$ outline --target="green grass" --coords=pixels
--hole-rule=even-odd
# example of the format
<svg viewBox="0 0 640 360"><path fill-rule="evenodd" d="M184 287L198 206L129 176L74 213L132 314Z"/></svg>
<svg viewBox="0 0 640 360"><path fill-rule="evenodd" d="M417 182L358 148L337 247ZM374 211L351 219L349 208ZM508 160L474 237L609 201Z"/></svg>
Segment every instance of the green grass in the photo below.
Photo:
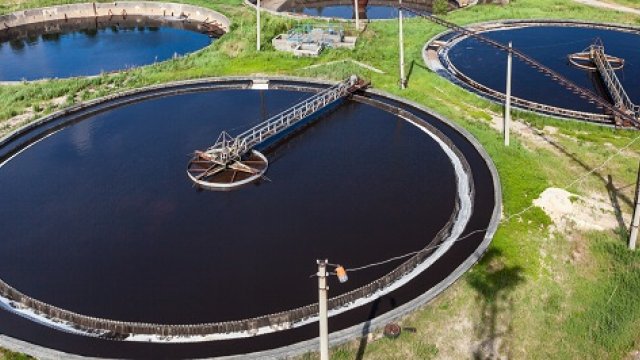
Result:
<svg viewBox="0 0 640 360"><path fill-rule="evenodd" d="M640 307L636 301L640 292L640 253L631 253L618 239L609 237L601 233L593 233L588 235L591 241L595 262L595 281L581 281L576 288L576 300L582 304L567 321L568 334L574 339L580 340L574 345L584 348L591 358L622 358L616 354L623 354L631 348L638 348L640 329Z"/></svg>
<svg viewBox="0 0 640 360"><path fill-rule="evenodd" d="M433 303L403 320L403 325L417 328L417 333L404 332L398 339L356 342L334 349L333 359L354 359L359 353L369 359L420 359L483 356L481 344L493 345L502 354L512 358L575 359L623 358L632 350L639 348L640 308L632 301L640 296L640 258L624 249L621 232L578 233L553 233L549 216L537 207L501 225L488 252L479 264ZM491 117L501 113L500 107L455 86L424 68L420 54L424 42L445 29L421 19L407 19L405 26L406 59L410 69L409 89L399 90L397 75L397 24L392 21L370 23L361 35L355 51L330 50L316 59L298 58L274 51L269 42L273 36L295 25L295 21L265 14L262 32L263 51L255 52L255 15L238 0L186 0L182 2L213 8L226 14L233 22L232 31L198 54L112 75L105 75L92 79L69 79L0 87L0 135L20 124L7 125L6 120L31 109L36 117L58 109L50 101L67 95L65 106L125 89L177 80L214 76L253 74L282 74L331 79L343 78L354 72L370 79L375 87L423 104L465 127L478 139L494 160L501 178L505 216L519 213L548 186L563 187L576 177L597 166L636 136L637 132L605 128L517 112L516 116L538 131L550 126L558 129L552 146L532 149L517 136L508 149L503 146L500 134L490 126ZM446 19L461 24L508 18L566 18L640 25L640 18L579 5L570 0L513 0L509 6L484 5L450 13ZM622 157L618 157L569 190L581 195L605 193L606 179L610 174L616 187L621 188L621 207L629 212L628 198L633 198L633 187L623 187L634 182L640 150L639 141ZM0 2L0 14L23 8L83 1L41 0ZM327 63L346 58L361 61L384 71L381 75L349 63L343 63L303 69L310 65ZM318 354L309 354L304 358L315 359ZM471 338L467 343L460 343L460 338Z"/></svg>
<svg viewBox="0 0 640 360"><path fill-rule="evenodd" d="M0 349L0 360L29 360L33 359L32 357L22 354L17 353L2 349Z"/></svg>

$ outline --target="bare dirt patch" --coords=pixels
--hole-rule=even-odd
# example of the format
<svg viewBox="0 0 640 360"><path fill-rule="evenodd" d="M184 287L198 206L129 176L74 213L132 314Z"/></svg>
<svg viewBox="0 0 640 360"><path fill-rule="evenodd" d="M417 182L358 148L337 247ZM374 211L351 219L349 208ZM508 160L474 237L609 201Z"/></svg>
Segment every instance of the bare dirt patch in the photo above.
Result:
<svg viewBox="0 0 640 360"><path fill-rule="evenodd" d="M588 196L580 196L558 188L547 188L533 204L543 209L555 224L558 229L563 232L571 228L575 228L581 230L591 230L602 231L616 229L619 225L616 215L616 210L608 199L600 195L596 194Z"/></svg>
<svg viewBox="0 0 640 360"><path fill-rule="evenodd" d="M625 359L628 360L640 360L640 350L636 351L634 351L629 354Z"/></svg>
<svg viewBox="0 0 640 360"><path fill-rule="evenodd" d="M591 6L603 8L613 10L630 13L640 15L640 10L630 7L624 6L610 0L606 1L596 0L574 0L576 2Z"/></svg>
<svg viewBox="0 0 640 360"><path fill-rule="evenodd" d="M511 133L519 136L523 142L523 145L530 150L540 149L540 148L552 151L552 152L559 153L558 149L553 144L554 142L551 136L557 133L557 128L550 126L546 126L541 130L535 128L525 123L518 121L512 120L510 126ZM503 118L495 114L492 114L491 127L500 132L503 132Z"/></svg>
<svg viewBox="0 0 640 360"><path fill-rule="evenodd" d="M30 121L34 117L35 113L34 108L27 108L23 114L20 114L8 119L7 121L0 123L0 133L6 132L2 130L10 130L20 126Z"/></svg>
<svg viewBox="0 0 640 360"><path fill-rule="evenodd" d="M50 104L53 106L58 107L64 106L62 105L66 104L68 97L69 96L66 95L50 100Z"/></svg>

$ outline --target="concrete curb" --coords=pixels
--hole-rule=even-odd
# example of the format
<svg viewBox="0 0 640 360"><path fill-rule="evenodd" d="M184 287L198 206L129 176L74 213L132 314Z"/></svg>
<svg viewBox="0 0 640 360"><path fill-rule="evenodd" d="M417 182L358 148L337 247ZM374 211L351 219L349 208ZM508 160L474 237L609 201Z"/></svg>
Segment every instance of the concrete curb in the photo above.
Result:
<svg viewBox="0 0 640 360"><path fill-rule="evenodd" d="M456 131L471 144L484 160L491 174L493 182L495 205L483 240L473 253L442 281L420 296L370 321L341 330L330 334L330 344L334 346L345 343L382 327L389 322L396 320L423 306L449 287L477 262L486 251L498 227L501 215L502 193L497 171L488 154L481 145L468 131L437 113L418 104L384 92L371 89L368 93L384 97L407 105L434 117ZM175 87L202 85L202 89L207 89L207 84L220 84L226 82L236 82L249 84L255 80L301 82L323 86L335 84L335 82L306 78L281 76L261 77L238 77L210 78L175 82L126 91L121 93L82 103L70 108L59 111L20 128L0 139L0 147L4 146L10 141L30 130L53 121L58 117L72 113L78 113L105 102L121 99L124 102L115 102L111 107L118 106L128 102L126 98L133 95L142 95L142 100L147 97L155 97L179 93L180 89ZM22 352L40 359L93 359L62 352L8 337L0 334L0 345L14 351ZM263 359L286 358L317 350L319 340L313 339L280 348L247 354L223 357L219 359ZM140 101L141 97L136 97L134 101ZM99 111L104 109L93 109Z"/></svg>
<svg viewBox="0 0 640 360"><path fill-rule="evenodd" d="M184 14L187 18L197 21L210 23L215 22L228 33L231 22L227 17L211 9L186 4L144 1L122 1L124 2L100 3L87 3L71 4L24 10L0 16L0 24L5 28L9 28L50 21L85 18L116 16L120 14L146 16L178 17Z"/></svg>

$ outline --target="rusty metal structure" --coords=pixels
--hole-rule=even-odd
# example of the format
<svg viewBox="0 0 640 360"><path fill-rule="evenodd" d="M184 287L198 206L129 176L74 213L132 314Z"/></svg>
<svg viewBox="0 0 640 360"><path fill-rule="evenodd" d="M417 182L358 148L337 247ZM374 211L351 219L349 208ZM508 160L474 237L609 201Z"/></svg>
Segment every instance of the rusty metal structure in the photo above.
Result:
<svg viewBox="0 0 640 360"><path fill-rule="evenodd" d="M604 46L601 39L596 39L595 43L591 45L581 52L568 55L569 62L576 67L584 70L593 71L597 71L599 70L594 61L595 52L600 51L602 52L606 62L608 62L614 71L622 69L624 67L625 63L624 59L606 54L604 52Z"/></svg>
<svg viewBox="0 0 640 360"><path fill-rule="evenodd" d="M606 55L604 50L604 46L601 42L597 42L591 46L589 52L591 60L595 65L600 76L606 87L615 107L621 111L636 119L640 119L640 106L633 103L621 83L619 79L615 73L615 69L610 60L610 56Z"/></svg>
<svg viewBox="0 0 640 360"><path fill-rule="evenodd" d="M119 341L146 342L193 342L245 338L305 326L317 320L319 304L315 303L279 312L229 321L195 323L191 324L170 324L115 320L82 314L41 301L22 292L0 278L0 309L5 309L27 319L58 330L86 336ZM475 195L475 183L471 177L459 177L459 187L466 189L456 197L453 211L447 222L434 237L427 240L423 248L402 262L391 271L371 282L329 299L328 310L335 312L345 311L359 301L371 301L383 291L399 283L438 252L440 244L455 238L454 232L464 229L467 220L461 220L462 214L472 214L469 202ZM136 101L171 94L179 94L187 91L217 88L232 88L247 89L264 84L264 80L247 81L243 79L229 78L218 87L213 87L208 81L196 80L133 90L73 107L49 116L46 121L17 132L14 136L18 137L33 126L41 126L63 114L72 113L74 118ZM470 175L471 167L454 142L432 125L424 122L419 115L413 113L411 109L420 110L415 104L403 103L401 99L390 97L390 102L384 102L380 99L385 96L372 92L365 94L352 94L358 101L374 106L396 115L411 123L426 127L453 153L459 164L461 173ZM484 238L482 250L476 250L467 261L467 266L474 262L490 240L484 233L493 233L499 217L500 190L496 173L492 169L496 203L491 218L492 228L468 232L461 240L475 234ZM302 85L294 81L289 85L284 85L275 79L273 89L291 89L317 91L317 86ZM448 282L440 282L438 293L447 287ZM423 294L424 299L431 299L436 293ZM482 157L487 160L486 154L482 153ZM410 306L416 306L421 300Z"/></svg>
<svg viewBox="0 0 640 360"><path fill-rule="evenodd" d="M640 112L636 112L637 108L634 104L630 102L621 107L596 94L592 91L584 88L576 84L562 75L537 61L518 49L510 48L506 45L486 37L479 33L433 15L427 12L419 11L400 5L400 9L414 13L434 23L471 37L500 50L511 53L515 57L560 84L568 90L593 103L597 106L604 109L608 117L613 118L613 123L617 126L632 126L640 129ZM598 71L605 82L609 91L614 91L615 93L611 94L615 101L615 96L619 95L624 98L626 94L614 72L614 70L604 54L604 47L601 47L602 52L595 53L594 62L599 63ZM542 104L537 104L543 112L553 113L556 108Z"/></svg>
<svg viewBox="0 0 640 360"><path fill-rule="evenodd" d="M239 187L260 179L266 171L268 166L267 158L255 148L265 149L287 136L293 131L306 124L311 116L317 114L357 91L366 87L368 83L354 75L347 79L329 88L324 90L260 123L234 137L223 131L219 136L214 145L204 151L196 151L188 165L187 172L190 179L199 187L210 190L227 190Z"/></svg>

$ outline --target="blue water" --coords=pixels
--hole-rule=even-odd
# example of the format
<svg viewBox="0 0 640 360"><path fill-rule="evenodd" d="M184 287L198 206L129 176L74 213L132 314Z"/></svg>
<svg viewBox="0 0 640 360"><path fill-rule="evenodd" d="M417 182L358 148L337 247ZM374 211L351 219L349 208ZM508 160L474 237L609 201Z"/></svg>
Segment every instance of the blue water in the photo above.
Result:
<svg viewBox="0 0 640 360"><path fill-rule="evenodd" d="M277 11L283 11L314 16L348 19L355 19L354 2L345 1L301 0L289 0L279 7ZM370 2L366 5L360 5L360 19L393 19L398 17L398 1L384 1ZM405 2L404 6L423 12L431 12L432 6L431 1L418 2L420 3L413 2L409 3ZM404 17L412 17L417 16L408 10L403 12ZM453 10L457 6L454 2L449 2L449 8Z"/></svg>
<svg viewBox="0 0 640 360"><path fill-rule="evenodd" d="M583 51L597 38L602 39L607 54L625 58L625 67L616 73L634 103L640 103L640 35L618 31L575 27L541 26L488 32L483 35L505 44L512 40L514 47L578 84L606 97L599 77L594 73L576 68L567 61L567 55ZM507 57L506 53L469 37L460 42L449 51L449 59L460 71L476 81L497 91L504 92L506 84L506 67ZM582 111L602 112L592 104L567 90L551 79L538 72L522 62L514 58L513 69L513 95L522 98L544 104Z"/></svg>
<svg viewBox="0 0 640 360"><path fill-rule="evenodd" d="M7 81L32 80L47 78L58 78L93 75L145 65L169 59L176 55L184 55L207 46L212 42L209 36L193 31L167 27L128 27L110 26L97 29L80 30L56 34L30 34L26 38L0 42L0 80Z"/></svg>
<svg viewBox="0 0 640 360"><path fill-rule="evenodd" d="M295 8L287 10L288 11L301 13L312 16L317 16L350 19L355 19L354 10L353 6L345 5L337 5L339 6L315 7L306 7L299 9ZM398 9L391 6L373 6L371 5L366 7L365 18L368 19L392 19L398 17ZM402 13L406 17L411 17L416 16L412 13L406 11Z"/></svg>

